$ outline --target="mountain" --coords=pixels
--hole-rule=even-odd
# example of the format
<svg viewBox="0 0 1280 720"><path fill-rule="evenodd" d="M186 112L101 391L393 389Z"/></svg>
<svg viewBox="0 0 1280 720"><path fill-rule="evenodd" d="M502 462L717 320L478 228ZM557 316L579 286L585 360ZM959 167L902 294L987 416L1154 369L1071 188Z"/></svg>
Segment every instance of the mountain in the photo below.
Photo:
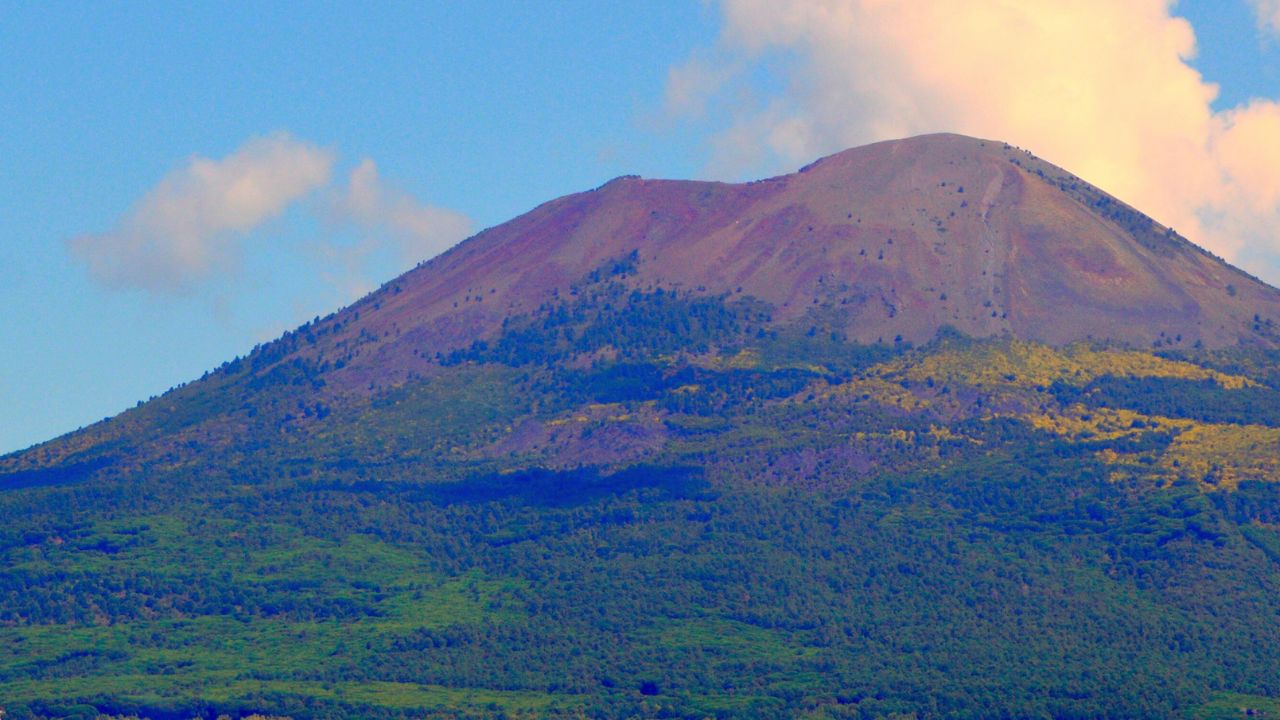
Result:
<svg viewBox="0 0 1280 720"><path fill-rule="evenodd" d="M781 177L741 185L625 178L547 203L403 274L362 300L117 416L0 461L0 701L7 717L288 715L294 717L1223 717L1280 710L1280 334L1280 293L1067 172L1003 143L939 134L847 150Z"/></svg>
<svg viewBox="0 0 1280 720"><path fill-rule="evenodd" d="M779 320L803 318L816 305L838 305L838 328L856 341L928 340L945 324L974 337L1006 335L1055 344L1104 337L1144 346L1166 337L1220 346L1254 339L1253 316L1280 314L1280 292L1221 262L1140 213L1073 176L1008 145L953 135L933 135L861 147L825 158L794 174L743 185L619 178L594 191L559 199L481 235L394 283L404 295L370 297L387 308L374 329L415 328L409 340L446 345L492 331L504 316L532 309L601 265L636 253L628 286L684 288L710 293L744 293L774 305Z"/></svg>

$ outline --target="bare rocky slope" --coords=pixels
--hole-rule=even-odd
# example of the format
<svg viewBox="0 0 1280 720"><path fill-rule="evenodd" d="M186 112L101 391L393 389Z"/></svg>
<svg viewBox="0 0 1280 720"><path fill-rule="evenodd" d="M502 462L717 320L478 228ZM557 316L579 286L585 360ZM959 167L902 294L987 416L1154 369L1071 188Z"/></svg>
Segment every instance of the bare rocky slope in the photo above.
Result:
<svg viewBox="0 0 1280 720"><path fill-rule="evenodd" d="M755 296L774 305L776 321L794 320L825 306L850 338L863 342L926 341L947 325L974 337L1007 335L1059 345L1085 339L1117 341L1144 348L1157 344L1218 347L1243 343L1276 344L1276 339L1258 331L1255 320L1280 317L1280 292L1213 256L1079 178L1008 145L956 135L931 135L856 148L826 157L793 174L745 184L618 178L592 191L563 197L474 237L444 255L408 273L345 312L364 314L335 337L349 340L358 333L392 340L378 350L382 360L425 348L448 349L494 331L507 316L531 311L603 264L635 253L638 260L627 281L638 288L661 287Z"/></svg>

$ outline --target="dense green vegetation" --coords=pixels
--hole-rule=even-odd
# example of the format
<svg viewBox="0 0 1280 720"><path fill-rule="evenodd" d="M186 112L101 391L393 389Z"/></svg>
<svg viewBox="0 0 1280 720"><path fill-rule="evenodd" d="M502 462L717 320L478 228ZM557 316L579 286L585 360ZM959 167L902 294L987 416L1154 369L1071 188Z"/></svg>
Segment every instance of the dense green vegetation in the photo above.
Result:
<svg viewBox="0 0 1280 720"><path fill-rule="evenodd" d="M1185 462L1205 428L1280 427L1268 359L1181 357L1252 378L1251 384L1189 377L1191 367L1088 350L1059 372L1051 352L948 336L924 348L852 345L813 318L790 328L771 324L770 309L751 299L625 288L626 258L575 288L576 298L512 320L503 334L444 357L433 373L359 398L319 393L335 364L295 362L273 345L116 420L131 431L77 449L47 469L17 469L0 476L0 703L8 718L130 715L164 719L269 713L300 718L516 717L1117 718L1239 716L1242 708L1275 713L1280 684L1280 485L1264 461L1240 464L1231 487L1210 485Z"/></svg>

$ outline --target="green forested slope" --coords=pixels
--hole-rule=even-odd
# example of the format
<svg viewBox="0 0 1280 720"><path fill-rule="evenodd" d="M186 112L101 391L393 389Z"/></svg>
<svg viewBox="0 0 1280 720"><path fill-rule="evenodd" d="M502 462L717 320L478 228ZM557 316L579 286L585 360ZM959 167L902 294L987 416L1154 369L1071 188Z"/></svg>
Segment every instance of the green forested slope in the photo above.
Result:
<svg viewBox="0 0 1280 720"><path fill-rule="evenodd" d="M159 719L267 712L296 717L1231 717L1245 707L1273 713L1280 693L1280 423L1275 406L1276 358L1261 350L1187 351L1177 357L1103 346L1054 347L946 335L926 347L852 345L833 329L820 305L800 324L774 325L768 306L750 298L625 289L605 271L583 281L576 300L511 319L501 335L436 358L433 372L359 395L319 393L331 368L261 351L102 426L8 460L0 480L0 704L10 718L138 714Z"/></svg>

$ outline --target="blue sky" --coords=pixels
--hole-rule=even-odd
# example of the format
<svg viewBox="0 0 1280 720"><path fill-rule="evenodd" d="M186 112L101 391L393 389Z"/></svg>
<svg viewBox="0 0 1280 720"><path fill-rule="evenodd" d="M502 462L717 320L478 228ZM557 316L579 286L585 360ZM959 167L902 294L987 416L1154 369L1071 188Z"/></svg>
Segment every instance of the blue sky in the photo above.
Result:
<svg viewBox="0 0 1280 720"><path fill-rule="evenodd" d="M964 106L964 92L921 100L935 115L874 115L881 98L841 46L866 42L788 17L770 17L787 2L511 3L21 3L0 1L0 307L0 452L15 450L111 415L200 373L313 316L326 313L413 265L411 260L472 230L499 223L554 197L598 185L617 174L738 179L790 170L819 154L902 130L950 129L994 136L1025 130ZM1126 22L1166 29L1169 13L1190 19L1200 50L1189 66L1221 89L1208 111L1244 128L1244 115L1229 115L1253 98L1280 98L1280 38L1267 23L1269 2L1185 0L1171 10L1155 0L1146 14ZM272 169L276 149L313 162L254 210L207 208L228 196L203 185L209 172L233 182L242 168ZM214 248L215 256L161 282L168 260L136 264L168 242L173 223L153 221L176 196L194 215L193 241ZM1249 243L1221 240L1223 252L1275 283L1275 245L1254 238L1262 224L1224 227L1204 222L1205 237L1249 237ZM1053 140L1083 131L1073 126L1054 135L1030 133L1023 144L1074 170L1071 145ZM1109 189L1174 207L1199 195L1162 196L1141 179L1118 175ZM814 89L824 83L869 107L865 116L851 120ZM882 60L931 88L928 72L896 56ZM1204 216L1232 205L1217 186L1204 190ZM1151 50L1152 73L1178 70L1171 50ZM1224 150L1222 165L1241 179L1259 177ZM1248 126L1267 133L1270 115L1257 111ZM1251 199L1266 221L1271 195ZM1141 130L1151 120L1119 108ZM883 19L849 12L864 27ZM1101 80L1065 75L1067 84Z"/></svg>

